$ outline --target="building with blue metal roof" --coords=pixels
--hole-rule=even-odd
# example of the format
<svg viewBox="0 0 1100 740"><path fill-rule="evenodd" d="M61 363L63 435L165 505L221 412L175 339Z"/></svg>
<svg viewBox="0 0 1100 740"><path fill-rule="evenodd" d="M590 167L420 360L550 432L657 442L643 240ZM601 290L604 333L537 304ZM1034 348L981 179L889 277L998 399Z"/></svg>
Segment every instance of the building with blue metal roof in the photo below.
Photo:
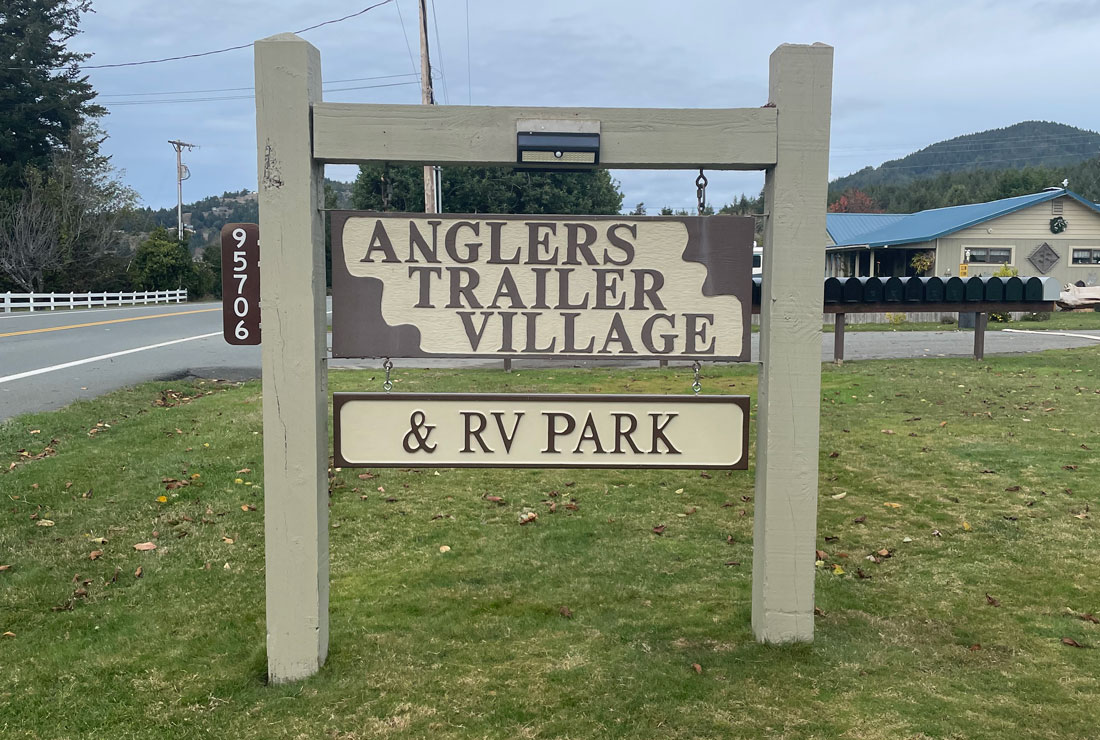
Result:
<svg viewBox="0 0 1100 740"><path fill-rule="evenodd" d="M1039 193L987 202L927 210L908 214L827 213L826 276L861 276L991 274L1005 265L1016 268L1021 275L1057 276L1064 284L1100 285L1100 206L1064 188L1052 188ZM920 273L914 266L914 257L933 257L932 267Z"/></svg>

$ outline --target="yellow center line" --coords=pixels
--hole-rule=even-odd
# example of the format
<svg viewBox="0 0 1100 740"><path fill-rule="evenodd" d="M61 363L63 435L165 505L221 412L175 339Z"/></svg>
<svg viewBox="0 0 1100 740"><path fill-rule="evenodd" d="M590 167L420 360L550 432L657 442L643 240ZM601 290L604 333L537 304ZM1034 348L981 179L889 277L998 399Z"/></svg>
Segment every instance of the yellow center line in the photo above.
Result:
<svg viewBox="0 0 1100 740"><path fill-rule="evenodd" d="M81 328L158 318L187 315L222 310L218 308L200 309L168 313L108 320L78 324L27 330L4 333L0 333L1 338Z"/></svg>

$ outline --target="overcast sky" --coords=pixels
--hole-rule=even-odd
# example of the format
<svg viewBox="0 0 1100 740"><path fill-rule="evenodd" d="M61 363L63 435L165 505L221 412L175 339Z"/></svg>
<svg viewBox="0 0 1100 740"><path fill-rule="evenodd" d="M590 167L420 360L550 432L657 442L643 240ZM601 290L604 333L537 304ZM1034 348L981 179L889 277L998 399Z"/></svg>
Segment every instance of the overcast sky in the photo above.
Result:
<svg viewBox="0 0 1100 740"><path fill-rule="evenodd" d="M433 64L439 72L437 100L450 104L641 107L755 107L767 101L768 55L778 44L824 42L835 47L830 175L835 177L900 156L942 139L1026 120L1051 120L1095 130L1100 128L1100 97L1097 93L1097 41L1100 37L1100 3L1092 0L982 0L859 2L738 2L734 0L428 0ZM249 48L181 61L88 71L109 113L103 122L110 138L105 148L147 206L175 205L175 163L170 138L198 144L185 158L193 177L184 184L184 201L256 186L253 52ZM98 0L73 48L95 53L87 64L123 63L220 49L344 16L372 4L372 0L187 0L172 3L137 0ZM321 50L326 101L419 103L415 58L418 52L417 0L397 0L355 18L301 34ZM694 172L617 172L628 208L643 200L653 213L662 206L689 207L694 203ZM708 200L720 204L762 187L761 173L714 173ZM353 167L329 167L329 177L353 179Z"/></svg>

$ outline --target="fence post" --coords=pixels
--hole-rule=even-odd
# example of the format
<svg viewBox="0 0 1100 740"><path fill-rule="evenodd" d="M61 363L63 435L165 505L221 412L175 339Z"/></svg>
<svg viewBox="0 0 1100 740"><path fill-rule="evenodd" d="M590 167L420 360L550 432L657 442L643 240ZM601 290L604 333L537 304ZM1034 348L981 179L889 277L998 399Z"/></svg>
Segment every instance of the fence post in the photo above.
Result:
<svg viewBox="0 0 1100 740"><path fill-rule="evenodd" d="M826 45L783 45L779 46L770 58L769 102L778 108L776 164L765 173L765 201L768 214L764 234L764 266L762 283L752 590L752 627L756 640L769 643L812 641L814 633L814 594L820 412L821 357L820 342L809 338L820 336L830 127L833 49Z"/></svg>
<svg viewBox="0 0 1100 740"><path fill-rule="evenodd" d="M327 657L329 632L328 451L324 228L321 211L323 167L312 158L311 105L322 100L320 54L314 46L290 33L255 41L255 89L259 182L258 192L260 233L264 235L260 285L264 327L262 355L267 647L268 675L273 684L304 678L317 672Z"/></svg>
<svg viewBox="0 0 1100 740"><path fill-rule="evenodd" d="M842 312L835 314L834 329L834 363L838 365L842 365L844 360L844 347L846 318L846 314Z"/></svg>
<svg viewBox="0 0 1100 740"><path fill-rule="evenodd" d="M10 291L3 294L3 309L5 313L11 312L11 293Z"/></svg>

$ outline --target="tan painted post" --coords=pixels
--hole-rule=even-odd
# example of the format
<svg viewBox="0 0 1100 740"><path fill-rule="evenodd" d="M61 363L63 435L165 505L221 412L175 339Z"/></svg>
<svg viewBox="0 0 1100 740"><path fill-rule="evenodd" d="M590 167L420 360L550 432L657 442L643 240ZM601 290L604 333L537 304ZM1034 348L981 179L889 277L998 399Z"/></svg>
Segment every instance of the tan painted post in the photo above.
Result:
<svg viewBox="0 0 1100 740"><path fill-rule="evenodd" d="M755 498L752 627L758 642L809 641L813 639L816 518L819 450L821 293L826 239L825 220L827 192L833 49L829 45L781 45L770 57L770 100L777 108L777 162L765 172L765 204L768 215L764 236L764 264L761 305L761 339Z"/></svg>
<svg viewBox="0 0 1100 740"><path fill-rule="evenodd" d="M268 674L271 682L286 682L306 677L318 671L327 656L329 579L327 467L328 446L324 234L321 212L322 166L312 160L311 103L321 100L321 71L319 50L293 34L281 34L255 42L261 286L266 584Z"/></svg>

